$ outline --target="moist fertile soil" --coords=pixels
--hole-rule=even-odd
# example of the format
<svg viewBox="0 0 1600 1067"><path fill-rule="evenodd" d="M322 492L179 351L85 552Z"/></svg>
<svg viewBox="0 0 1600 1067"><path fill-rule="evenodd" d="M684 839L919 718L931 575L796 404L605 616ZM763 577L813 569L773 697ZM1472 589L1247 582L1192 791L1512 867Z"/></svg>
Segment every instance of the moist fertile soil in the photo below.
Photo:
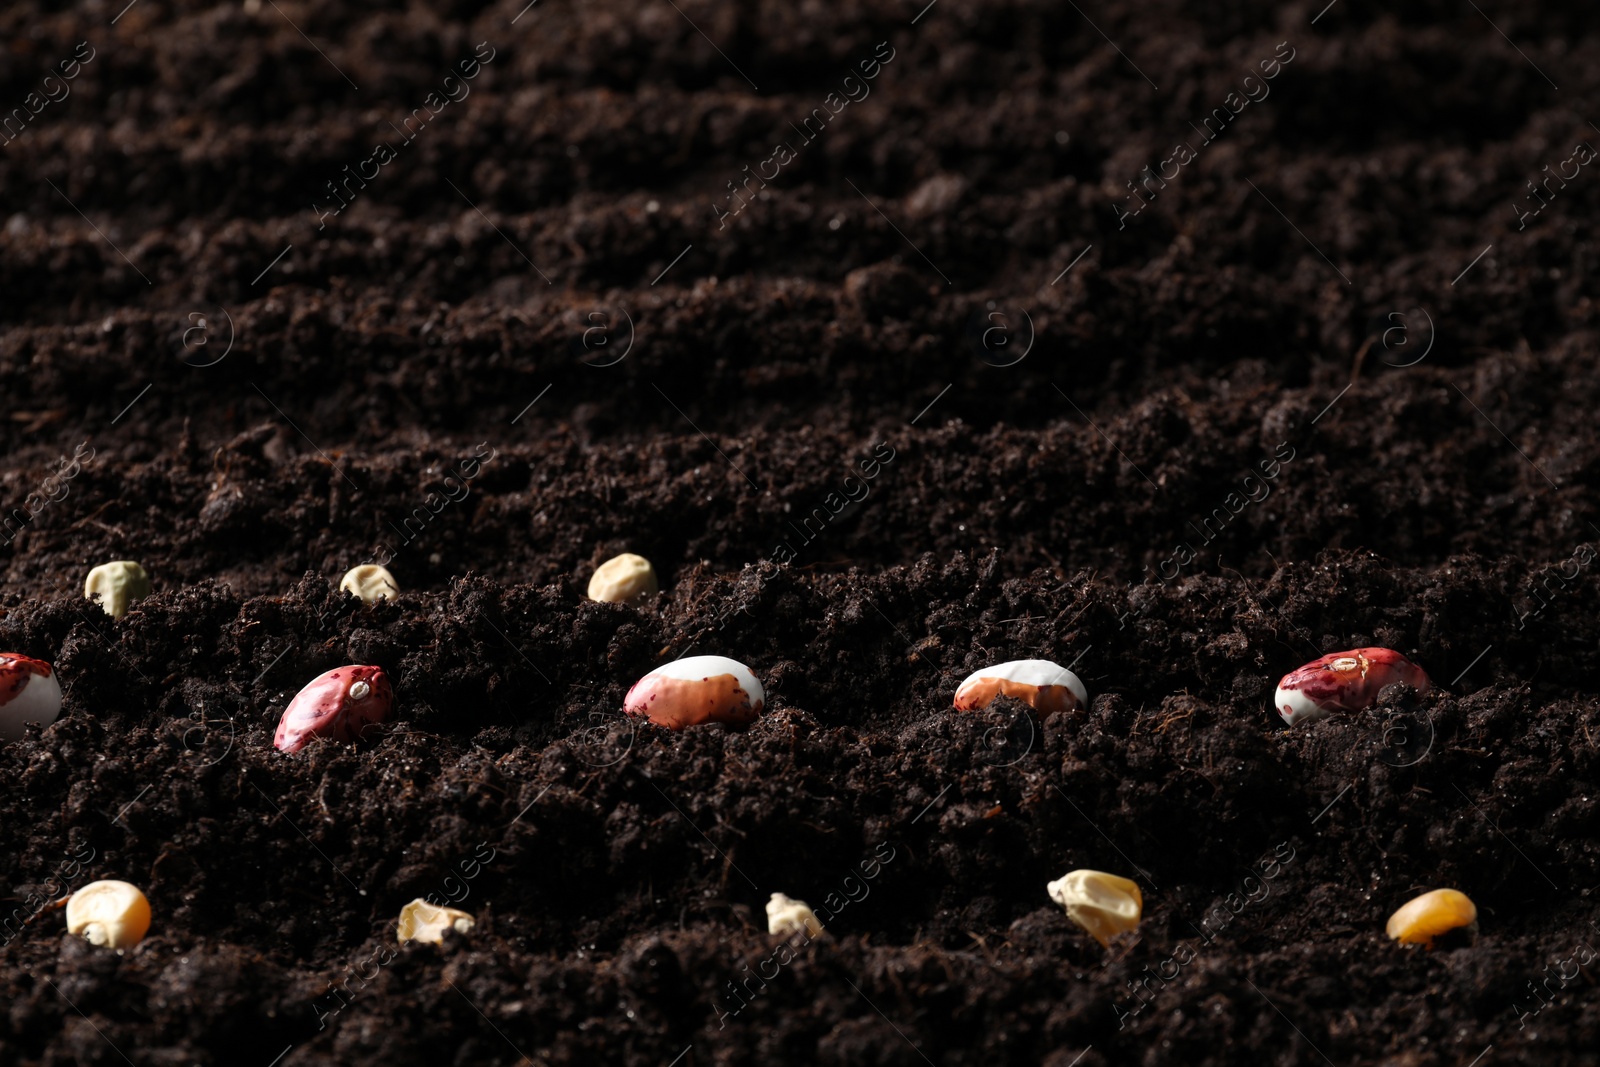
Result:
<svg viewBox="0 0 1600 1067"><path fill-rule="evenodd" d="M66 692L61 718L0 750L0 1065L737 1065L1596 1064L1600 1039L1600 610L1595 265L1600 28L1583 5L976 0L818 4L477 0L423 4L24 0L0 11L0 397L0 648L53 662ZM627 688L671 658L731 655L765 682L767 712L749 727L665 731L621 716ZM1432 691L1391 688L1375 708L1288 729L1269 706L1278 677L1328 651L1397 648L1431 674ZM317 674L348 663L382 666L395 688L395 717L361 743L276 752L272 732L289 699ZM1072 665L1091 706L1039 720L1014 700L959 714L951 694L975 668L1027 657ZM1145 900L1138 934L1103 950L1046 896L1045 883L1081 867L1133 878ZM141 886L155 915L148 937L120 954L69 936L52 902L101 877ZM1388 940L1387 916L1437 886L1469 894L1479 923L1426 949ZM653 560L662 592L635 606L587 601L592 568L622 550ZM81 596L89 567L137 559L155 591L116 621ZM472 913L477 925L436 945L396 945L400 906L429 895ZM827 934L786 944L765 926L774 891L817 907ZM403 593L369 608L336 588L348 567L386 560Z"/></svg>

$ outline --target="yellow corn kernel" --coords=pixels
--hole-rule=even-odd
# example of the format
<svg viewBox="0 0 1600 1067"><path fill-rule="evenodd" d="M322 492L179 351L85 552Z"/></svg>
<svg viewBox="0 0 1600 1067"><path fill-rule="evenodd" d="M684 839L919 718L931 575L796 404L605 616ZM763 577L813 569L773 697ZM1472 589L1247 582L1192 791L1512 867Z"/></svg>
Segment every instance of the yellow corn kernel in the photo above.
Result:
<svg viewBox="0 0 1600 1067"><path fill-rule="evenodd" d="M822 934L823 928L812 909L805 902L788 897L784 894L774 892L766 906L770 934L787 936L803 931L812 939Z"/></svg>
<svg viewBox="0 0 1600 1067"><path fill-rule="evenodd" d="M657 577L650 562L637 554L625 553L605 562L596 570L588 585L588 596L591 600L605 602L627 602L656 593L659 587Z"/></svg>
<svg viewBox="0 0 1600 1067"><path fill-rule="evenodd" d="M1416 897L1394 912L1387 922L1386 931L1389 937L1403 944L1421 944L1431 947L1435 937L1454 929L1473 926L1477 918L1477 908L1467 896L1457 890L1445 888L1433 890Z"/></svg>
<svg viewBox="0 0 1600 1067"><path fill-rule="evenodd" d="M120 618L134 601L148 596L152 592L151 580L143 568L136 562L123 560L99 565L91 570L86 578L84 594L87 599L99 595L102 609L114 618Z"/></svg>
<svg viewBox="0 0 1600 1067"><path fill-rule="evenodd" d="M340 589L351 593L368 605L374 604L377 600L386 598L392 601L397 598L399 589L391 573L382 565L366 564L350 569L341 580Z"/></svg>
<svg viewBox="0 0 1600 1067"><path fill-rule="evenodd" d="M458 909L430 904L419 897L402 908L397 930L398 941L402 943L414 940L425 943L441 943L446 929L453 929L459 933L466 934L476 922L471 915Z"/></svg>
<svg viewBox="0 0 1600 1067"><path fill-rule="evenodd" d="M1142 895L1138 886L1131 880L1100 871L1079 869L1047 884L1047 891L1051 899L1063 907L1069 919L1084 929L1105 947L1116 936L1136 929L1142 917Z"/></svg>
<svg viewBox="0 0 1600 1067"><path fill-rule="evenodd" d="M92 945L118 949L131 948L144 937L151 923L151 907L141 891L129 883L113 880L100 880L86 885L71 896L66 905L66 920L69 933L86 938Z"/></svg>

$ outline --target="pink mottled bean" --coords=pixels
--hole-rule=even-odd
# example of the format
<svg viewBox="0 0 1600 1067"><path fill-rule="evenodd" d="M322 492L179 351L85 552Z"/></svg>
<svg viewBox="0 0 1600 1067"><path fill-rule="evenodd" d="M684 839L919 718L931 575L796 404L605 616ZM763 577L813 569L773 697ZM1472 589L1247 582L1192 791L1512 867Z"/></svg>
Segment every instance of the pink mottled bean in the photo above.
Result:
<svg viewBox="0 0 1600 1067"><path fill-rule="evenodd" d="M1405 682L1424 694L1432 688L1428 674L1397 651L1378 647L1368 647L1326 655L1285 675L1279 684L1274 697L1274 708L1289 725L1319 720L1334 712L1356 712L1375 704L1383 687Z"/></svg>
<svg viewBox="0 0 1600 1067"><path fill-rule="evenodd" d="M381 668L374 666L352 665L333 669L319 676L301 690L286 709L277 728L274 746L287 753L300 752L314 736L340 742L356 742L367 726L385 721L390 717L393 695L388 679Z"/></svg>

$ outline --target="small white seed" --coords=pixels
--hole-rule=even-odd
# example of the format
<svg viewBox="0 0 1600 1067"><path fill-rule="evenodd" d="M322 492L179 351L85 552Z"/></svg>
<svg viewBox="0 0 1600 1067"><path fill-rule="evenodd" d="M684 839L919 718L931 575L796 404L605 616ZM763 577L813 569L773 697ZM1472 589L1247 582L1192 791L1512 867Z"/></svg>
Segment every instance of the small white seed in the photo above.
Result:
<svg viewBox="0 0 1600 1067"><path fill-rule="evenodd" d="M588 598L600 602L628 602L657 593L659 588L656 573L648 560L633 553L624 553L605 562L596 570L588 585Z"/></svg>
<svg viewBox="0 0 1600 1067"><path fill-rule="evenodd" d="M340 583L340 589L351 593L368 605L374 604L380 599L396 600L399 592L398 587L391 573L384 566L373 564L364 564L351 569L345 574Z"/></svg>
<svg viewBox="0 0 1600 1067"><path fill-rule="evenodd" d="M144 937L151 923L151 910L147 899L137 887L123 881L102 880L90 883L73 894L66 904L66 922L69 933L86 938L91 944L117 949L132 948Z"/></svg>
<svg viewBox="0 0 1600 1067"><path fill-rule="evenodd" d="M476 922L470 914L458 909L431 904L419 897L402 908L397 929L398 942L416 941L424 943L441 943L446 930L451 929L465 935Z"/></svg>
<svg viewBox="0 0 1600 1067"><path fill-rule="evenodd" d="M1099 871L1080 868L1047 885L1047 891L1051 899L1064 908L1069 919L1089 933L1105 947L1117 935L1136 929L1142 916L1142 894L1135 883L1125 878Z"/></svg>
<svg viewBox="0 0 1600 1067"><path fill-rule="evenodd" d="M823 928L813 911L805 902L788 897L784 894L774 892L766 906L770 934L786 936L805 931L811 939L821 935Z"/></svg>
<svg viewBox="0 0 1600 1067"><path fill-rule="evenodd" d="M90 571L85 582L84 594L87 599L99 595L102 609L114 618L121 618L133 602L149 595L152 589L150 577L137 562L122 560L99 565Z"/></svg>

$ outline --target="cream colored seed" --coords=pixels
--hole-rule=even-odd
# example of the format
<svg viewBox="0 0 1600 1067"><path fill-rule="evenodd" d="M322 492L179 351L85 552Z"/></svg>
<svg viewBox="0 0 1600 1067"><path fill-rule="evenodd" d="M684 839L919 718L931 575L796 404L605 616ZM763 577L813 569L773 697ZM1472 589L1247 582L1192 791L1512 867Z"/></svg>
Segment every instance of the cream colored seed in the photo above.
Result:
<svg viewBox="0 0 1600 1067"><path fill-rule="evenodd" d="M1386 932L1390 938L1404 944L1422 944L1431 948L1435 937L1454 929L1474 926L1477 918L1477 908L1466 895L1456 890L1447 888L1430 891L1414 898L1393 913L1386 925Z"/></svg>
<svg viewBox="0 0 1600 1067"><path fill-rule="evenodd" d="M121 618L133 602L149 595L152 589L150 577L137 562L122 560L99 565L90 571L85 582L84 594L87 599L99 595L102 609L114 618Z"/></svg>
<svg viewBox="0 0 1600 1067"><path fill-rule="evenodd" d="M73 894L66 904L66 920L69 933L86 938L91 944L117 949L132 948L144 937L151 923L151 910L148 901L140 890L129 883L113 880L103 880L90 883Z"/></svg>
<svg viewBox="0 0 1600 1067"><path fill-rule="evenodd" d="M657 577L649 560L635 554L624 553L605 562L596 570L588 585L588 598L601 602L626 602L657 593L659 587Z"/></svg>
<svg viewBox="0 0 1600 1067"><path fill-rule="evenodd" d="M822 934L823 928L812 909L805 902L788 897L784 894L774 892L766 906L770 934L786 936L805 931L811 939Z"/></svg>
<svg viewBox="0 0 1600 1067"><path fill-rule="evenodd" d="M1064 908L1069 919L1084 929L1105 947L1116 936L1136 929L1142 917L1142 895L1137 885L1131 880L1100 871L1079 869L1047 884L1047 891L1051 899Z"/></svg>
<svg viewBox="0 0 1600 1067"><path fill-rule="evenodd" d="M369 606L381 599L395 600L399 592L398 587L391 573L383 565L367 564L350 569L340 581L340 590L352 593Z"/></svg>
<svg viewBox="0 0 1600 1067"><path fill-rule="evenodd" d="M452 929L464 935L473 927L475 920L470 914L458 909L431 904L419 897L402 908L396 933L400 943L415 941L434 944L441 943L446 930Z"/></svg>

